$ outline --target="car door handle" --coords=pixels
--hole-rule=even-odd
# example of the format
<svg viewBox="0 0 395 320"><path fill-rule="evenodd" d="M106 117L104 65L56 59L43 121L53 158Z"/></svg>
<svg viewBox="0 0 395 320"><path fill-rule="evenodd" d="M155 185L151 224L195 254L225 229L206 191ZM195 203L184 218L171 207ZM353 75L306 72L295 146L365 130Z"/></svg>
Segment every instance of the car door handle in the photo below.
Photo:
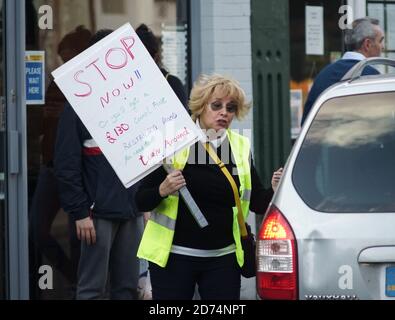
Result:
<svg viewBox="0 0 395 320"><path fill-rule="evenodd" d="M383 246L379 247L373 247L367 248L361 251L358 258L358 262L361 263L394 263L395 261L395 246Z"/></svg>

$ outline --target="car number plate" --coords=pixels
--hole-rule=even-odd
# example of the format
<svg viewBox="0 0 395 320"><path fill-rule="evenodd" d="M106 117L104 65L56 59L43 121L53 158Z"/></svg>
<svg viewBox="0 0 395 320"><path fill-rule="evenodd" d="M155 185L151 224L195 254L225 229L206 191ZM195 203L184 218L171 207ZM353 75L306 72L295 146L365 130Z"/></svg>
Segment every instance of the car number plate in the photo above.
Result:
<svg viewBox="0 0 395 320"><path fill-rule="evenodd" d="M386 270L386 285L385 290L386 296L391 297L395 297L395 267L387 267Z"/></svg>

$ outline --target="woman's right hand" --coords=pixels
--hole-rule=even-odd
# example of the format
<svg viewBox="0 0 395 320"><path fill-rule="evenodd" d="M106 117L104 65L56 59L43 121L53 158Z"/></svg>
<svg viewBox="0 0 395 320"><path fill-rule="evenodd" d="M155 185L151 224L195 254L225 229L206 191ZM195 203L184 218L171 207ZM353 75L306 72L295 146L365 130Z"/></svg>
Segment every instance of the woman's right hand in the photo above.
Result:
<svg viewBox="0 0 395 320"><path fill-rule="evenodd" d="M159 188L159 192L161 196L161 197L165 197L177 191L181 188L186 185L186 183L181 171L180 170L176 170L167 175L166 179L160 184Z"/></svg>

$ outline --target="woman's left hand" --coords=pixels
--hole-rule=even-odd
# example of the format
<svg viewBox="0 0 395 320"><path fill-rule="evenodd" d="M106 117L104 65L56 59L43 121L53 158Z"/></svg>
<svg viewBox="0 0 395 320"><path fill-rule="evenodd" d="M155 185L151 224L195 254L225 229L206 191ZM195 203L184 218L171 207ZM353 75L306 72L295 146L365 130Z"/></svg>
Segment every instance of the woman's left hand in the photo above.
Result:
<svg viewBox="0 0 395 320"><path fill-rule="evenodd" d="M283 173L283 168L279 168L278 170L274 172L272 178L271 182L272 188L274 192L277 190L278 186L279 183Z"/></svg>

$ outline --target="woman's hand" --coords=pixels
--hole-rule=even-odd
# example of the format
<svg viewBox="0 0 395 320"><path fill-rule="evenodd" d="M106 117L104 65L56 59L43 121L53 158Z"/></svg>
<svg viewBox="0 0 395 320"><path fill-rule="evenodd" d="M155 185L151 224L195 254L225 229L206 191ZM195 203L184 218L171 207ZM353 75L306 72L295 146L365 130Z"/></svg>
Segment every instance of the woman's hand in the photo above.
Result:
<svg viewBox="0 0 395 320"><path fill-rule="evenodd" d="M283 173L283 168L279 168L278 170L274 172L272 178L271 182L272 188L274 192L276 191L281 178Z"/></svg>
<svg viewBox="0 0 395 320"><path fill-rule="evenodd" d="M167 175L166 179L160 184L159 188L159 192L161 196L161 197L165 197L177 191L181 188L186 185L186 183L181 171L180 170L176 170Z"/></svg>

